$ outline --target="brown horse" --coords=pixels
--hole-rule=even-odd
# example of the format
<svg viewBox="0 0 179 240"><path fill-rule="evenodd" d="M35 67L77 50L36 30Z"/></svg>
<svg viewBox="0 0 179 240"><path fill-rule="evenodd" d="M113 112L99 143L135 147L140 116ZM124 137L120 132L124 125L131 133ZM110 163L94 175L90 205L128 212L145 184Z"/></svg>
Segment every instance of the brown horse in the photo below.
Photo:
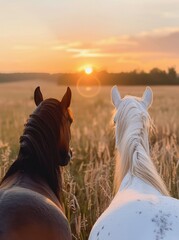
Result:
<svg viewBox="0 0 179 240"><path fill-rule="evenodd" d="M69 108L71 100L71 91L69 87L61 101L52 98L44 100L39 87L37 87L34 93L34 99L37 106L36 110L30 116L25 126L23 134L20 138L20 147L18 157L10 167L0 184L0 240L72 240L69 224L62 210L60 197L61 195L61 176L59 166L66 166L70 160L72 154L69 148L69 144L71 136L70 131L70 126L72 122L72 118L70 114Z"/></svg>

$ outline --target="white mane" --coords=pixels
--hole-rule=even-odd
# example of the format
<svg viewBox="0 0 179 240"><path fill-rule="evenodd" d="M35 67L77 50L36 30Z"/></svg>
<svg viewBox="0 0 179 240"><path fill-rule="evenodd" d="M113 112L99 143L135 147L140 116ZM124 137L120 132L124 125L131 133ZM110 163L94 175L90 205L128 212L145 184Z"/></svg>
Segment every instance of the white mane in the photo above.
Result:
<svg viewBox="0 0 179 240"><path fill-rule="evenodd" d="M115 131L116 141L116 146L118 150L118 154L119 158L116 158L116 162L115 177L114 183L117 191L125 175L129 172L131 176L131 181L133 176L135 176L141 179L154 187L164 195L169 195L165 185L162 180L157 171L151 159L149 151L148 132L151 125L151 120L149 115L147 109L152 103L152 90L149 88L146 89L142 98L127 96L125 98L121 99L120 95L116 86L112 90L112 99L115 106L116 110L114 121L116 125Z"/></svg>

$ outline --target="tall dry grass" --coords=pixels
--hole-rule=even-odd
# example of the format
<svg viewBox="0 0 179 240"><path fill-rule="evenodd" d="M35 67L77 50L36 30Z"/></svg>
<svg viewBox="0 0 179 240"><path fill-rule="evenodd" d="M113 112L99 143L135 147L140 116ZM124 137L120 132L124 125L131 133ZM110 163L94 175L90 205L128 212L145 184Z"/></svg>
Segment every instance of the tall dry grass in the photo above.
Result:
<svg viewBox="0 0 179 240"><path fill-rule="evenodd" d="M110 87L103 87L99 95L93 98L84 98L78 94L75 88L72 88L73 94L72 108L74 115L74 122L72 126L72 146L74 150L74 156L69 166L63 169L63 201L65 211L70 223L74 239L87 239L92 226L100 214L106 209L113 197L113 183L114 155L114 139L113 128L111 124L111 119L113 108L110 99ZM154 93L154 103L150 111L150 114L156 127L155 132L150 135L151 149L151 154L154 161L160 174L166 183L173 197L179 198L179 103L178 99L179 87L153 87ZM51 96L60 98L65 90L65 87L57 87L56 85L42 82L29 82L25 83L20 83L2 84L0 88L0 175L2 177L8 167L16 157L18 150L18 139L22 132L25 120L35 107L33 100L33 91L36 86L40 84L44 93L45 97ZM145 87L120 87L121 95L130 94L141 96Z"/></svg>

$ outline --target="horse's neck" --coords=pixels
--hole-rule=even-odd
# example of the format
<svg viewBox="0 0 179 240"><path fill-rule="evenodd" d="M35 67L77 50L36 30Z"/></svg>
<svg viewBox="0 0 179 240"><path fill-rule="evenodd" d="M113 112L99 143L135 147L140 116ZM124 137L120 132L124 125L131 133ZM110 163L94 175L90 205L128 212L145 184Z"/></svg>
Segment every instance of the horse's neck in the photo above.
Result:
<svg viewBox="0 0 179 240"><path fill-rule="evenodd" d="M55 203L57 206L61 208L61 205L59 201L53 192L48 185L44 181L39 178L37 179L33 179L24 173L18 173L14 174L8 178L2 183L1 188L8 189L12 187L22 187L36 192L46 197Z"/></svg>
<svg viewBox="0 0 179 240"><path fill-rule="evenodd" d="M135 176L130 176L132 175L128 172L123 179L119 189L119 193L125 190L132 190L138 193L143 194L149 194L161 196L162 194L155 188L151 185L145 182L141 179Z"/></svg>

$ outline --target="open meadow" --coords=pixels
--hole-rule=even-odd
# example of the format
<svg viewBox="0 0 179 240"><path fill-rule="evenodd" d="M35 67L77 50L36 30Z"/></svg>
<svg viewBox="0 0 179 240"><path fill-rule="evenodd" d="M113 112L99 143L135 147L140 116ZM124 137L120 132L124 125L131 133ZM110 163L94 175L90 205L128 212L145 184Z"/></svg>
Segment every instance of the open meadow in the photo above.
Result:
<svg viewBox="0 0 179 240"><path fill-rule="evenodd" d="M71 226L73 235L73 239L87 240L91 228L98 217L109 204L113 197L113 171L115 162L114 157L115 152L114 147L114 132L112 118L113 108L110 97L111 87L101 87L100 92L96 95L90 98L85 97L80 95L76 88L72 86L72 102L71 107L74 117L74 121L71 128L72 134L72 139L71 143L73 150L73 158L70 164L62 170L63 178L63 200L65 211ZM151 155L160 174L163 178L172 196L179 198L179 86L154 86L152 89L154 93L154 103L149 111L155 126L154 131L150 133L151 151ZM53 97L61 99L67 87L58 86L55 82L39 81L22 82L4 83L0 85L0 177L2 177L9 166L16 157L18 152L19 142L19 138L22 133L26 120L35 107L33 96L34 89L39 85L44 95L44 98ZM126 94L141 96L146 87L143 86L120 86L119 89L122 97Z"/></svg>

